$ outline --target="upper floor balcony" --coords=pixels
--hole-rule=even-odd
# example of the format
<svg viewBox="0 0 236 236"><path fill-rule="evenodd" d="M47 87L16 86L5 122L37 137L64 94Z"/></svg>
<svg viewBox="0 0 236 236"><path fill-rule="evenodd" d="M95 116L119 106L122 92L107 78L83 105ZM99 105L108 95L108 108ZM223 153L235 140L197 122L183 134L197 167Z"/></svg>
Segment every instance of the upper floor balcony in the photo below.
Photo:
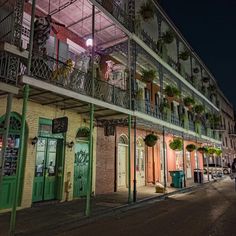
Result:
<svg viewBox="0 0 236 236"><path fill-rule="evenodd" d="M112 104L112 109L116 109L127 114L132 114L147 119L154 119L161 124L180 130L193 133L217 140L217 133L210 128L205 121L205 113L214 113L218 109L209 100L195 89L187 84L184 80L180 80L151 54L145 50L128 35L104 13L96 7L93 15L91 1L83 1L82 8L79 1L71 1L69 5L58 5L51 2L50 9L46 8L48 1L42 0L37 3L37 13L42 17L36 16L34 47L29 73L27 73L27 66L29 35L29 26L30 12L25 11L22 32L21 45L20 49L5 43L0 52L0 81L20 86L20 82L28 83L33 87L40 89L30 97L42 96L47 89L59 94L63 91L64 95L82 95L78 98L86 102L91 101L102 107L108 107ZM0 22L1 41L13 42L11 37L6 37L2 30L6 26L6 22L12 20L12 14L6 14ZM37 24L42 25L49 20L51 31L46 37L45 43L40 36L41 28ZM57 104L61 101L65 102L66 98L47 101L45 96L43 104ZM178 90L178 96L169 94L167 89L171 86ZM91 45L92 27L94 18L94 40ZM184 103L191 98L195 103ZM205 107L198 113L197 106ZM47 19L47 12L50 12L51 17ZM26 3L26 9L30 8L30 4ZM113 15L119 14L119 12L112 11ZM68 109L76 105L67 105ZM80 108L87 104L79 104ZM103 3L111 1L99 1ZM126 27L130 27L130 21ZM9 16L11 20L6 20ZM120 21L125 18L120 17ZM23 80L18 79L23 76Z"/></svg>

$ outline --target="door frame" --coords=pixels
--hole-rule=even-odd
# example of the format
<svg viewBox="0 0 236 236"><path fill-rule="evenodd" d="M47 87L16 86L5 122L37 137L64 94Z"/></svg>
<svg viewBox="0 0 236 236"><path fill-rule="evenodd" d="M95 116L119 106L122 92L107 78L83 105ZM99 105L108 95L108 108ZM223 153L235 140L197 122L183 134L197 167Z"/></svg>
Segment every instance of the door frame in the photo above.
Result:
<svg viewBox="0 0 236 236"><path fill-rule="evenodd" d="M116 162L117 170L117 188L118 190L125 187L126 189L128 186L128 138L125 134L121 134L119 137L118 143L117 154L117 164ZM121 146L126 148L126 156L124 162L125 160L125 186L119 186L119 157L120 159L119 151L119 147Z"/></svg>
<svg viewBox="0 0 236 236"><path fill-rule="evenodd" d="M22 205L21 204L23 192L23 186L25 171L26 159L27 147L28 133L29 131L27 122L25 122L25 128L26 126L25 133L25 141L22 148L23 148L23 158L22 163L21 176L19 176L20 180L20 188L18 202L18 206ZM10 176L12 177L4 176L3 177L2 182L2 186L3 186L9 183L8 180L11 181L11 185L13 185L9 188L11 189L10 194L13 192L11 188L15 188L16 184L16 176ZM13 129L13 126L11 126L11 120L10 121L9 132L8 136L11 135L19 135L20 140L21 138L20 134L21 128L20 126L19 129ZM8 204L2 205L1 204L1 200L0 203L0 209L6 209L11 207L13 202L13 196L10 196L10 198ZM18 120L20 123L21 125L21 117L22 117L19 113L15 112L11 112L10 114L10 118L13 119L11 118ZM4 123L6 114L3 114L0 118L0 123ZM3 129L0 129L0 134L3 135ZM18 159L19 157L19 151L17 157ZM20 148L19 146L18 150L18 152Z"/></svg>

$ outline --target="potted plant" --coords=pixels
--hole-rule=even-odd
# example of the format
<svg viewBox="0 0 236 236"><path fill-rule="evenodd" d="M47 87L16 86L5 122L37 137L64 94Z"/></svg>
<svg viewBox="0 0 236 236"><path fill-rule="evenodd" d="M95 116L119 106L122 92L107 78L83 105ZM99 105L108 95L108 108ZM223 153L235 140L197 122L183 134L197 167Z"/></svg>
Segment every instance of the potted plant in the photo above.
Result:
<svg viewBox="0 0 236 236"><path fill-rule="evenodd" d="M214 147L208 147L207 149L207 153L211 155L215 154L216 150Z"/></svg>
<svg viewBox="0 0 236 236"><path fill-rule="evenodd" d="M200 105L195 105L194 109L195 113L200 115L201 114L204 112L204 106L199 104Z"/></svg>
<svg viewBox="0 0 236 236"><path fill-rule="evenodd" d="M205 76L205 77L202 78L203 83L208 83L210 80L210 78Z"/></svg>
<svg viewBox="0 0 236 236"><path fill-rule="evenodd" d="M164 90L166 95L169 97L176 97L180 95L180 93L178 89L174 86L167 85L165 88L165 90Z"/></svg>
<svg viewBox="0 0 236 236"><path fill-rule="evenodd" d="M170 109L170 105L168 101L165 99L161 102L160 107L160 111L163 112L164 112L165 109Z"/></svg>
<svg viewBox="0 0 236 236"><path fill-rule="evenodd" d="M222 150L218 148L215 150L215 153L217 157L221 156L222 152Z"/></svg>
<svg viewBox="0 0 236 236"><path fill-rule="evenodd" d="M193 67L193 71L195 74L199 73L199 69L200 68L196 67L194 69Z"/></svg>
<svg viewBox="0 0 236 236"><path fill-rule="evenodd" d="M173 140L169 145L169 147L173 150L177 151L181 151L183 148L183 143L181 139L180 138L177 138L173 139Z"/></svg>
<svg viewBox="0 0 236 236"><path fill-rule="evenodd" d="M198 147L197 150L199 152L202 154L208 153L207 152L207 148L203 146L204 147Z"/></svg>
<svg viewBox="0 0 236 236"><path fill-rule="evenodd" d="M189 107L195 104L195 102L193 98L189 97L185 97L183 100L185 106L188 107Z"/></svg>
<svg viewBox="0 0 236 236"><path fill-rule="evenodd" d="M141 74L142 72L142 80L146 82L152 82L156 77L156 71L151 69L150 70L142 69Z"/></svg>
<svg viewBox="0 0 236 236"><path fill-rule="evenodd" d="M149 147L153 147L156 143L158 139L158 136L152 133L151 133L147 135L146 136L144 139L145 144Z"/></svg>
<svg viewBox="0 0 236 236"><path fill-rule="evenodd" d="M169 44L171 44L172 43L174 39L174 35L173 31L169 30L167 30L162 36L162 40L163 38L164 43Z"/></svg>
<svg viewBox="0 0 236 236"><path fill-rule="evenodd" d="M196 150L196 146L193 144L189 144L186 146L186 150L189 152L193 152L192 151Z"/></svg>
<svg viewBox="0 0 236 236"><path fill-rule="evenodd" d="M189 52L186 50L184 51L183 51L179 54L179 58L184 61L188 60L189 56Z"/></svg>
<svg viewBox="0 0 236 236"><path fill-rule="evenodd" d="M77 133L77 138L88 138L90 134L90 129L87 127L83 127L79 128L79 129Z"/></svg>
<svg viewBox="0 0 236 236"><path fill-rule="evenodd" d="M144 2L143 2L141 6L140 7L139 13L141 16L143 20L143 21L147 21L154 18L154 12L155 14L154 9L155 9L151 1L149 0Z"/></svg>
<svg viewBox="0 0 236 236"><path fill-rule="evenodd" d="M138 100L142 100L143 98L143 89L141 88L140 87L136 93L136 99Z"/></svg>

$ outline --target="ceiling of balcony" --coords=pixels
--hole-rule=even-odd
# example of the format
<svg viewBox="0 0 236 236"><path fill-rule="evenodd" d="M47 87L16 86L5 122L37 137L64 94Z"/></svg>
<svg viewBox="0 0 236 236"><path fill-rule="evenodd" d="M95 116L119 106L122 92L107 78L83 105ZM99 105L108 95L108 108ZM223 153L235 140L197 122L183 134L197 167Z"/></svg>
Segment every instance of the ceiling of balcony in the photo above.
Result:
<svg viewBox="0 0 236 236"><path fill-rule="evenodd" d="M64 0L41 0L37 2L37 6L40 10L46 14L50 13L54 21L64 24L66 28L72 31L80 37L85 40L91 36L92 30L92 4L87 0L70 0L72 1ZM97 9L95 9L95 35L96 45L100 48L104 48L109 47L125 40L126 40L126 36L123 31L114 24L107 16ZM60 31L60 27L56 26L54 27L59 29Z"/></svg>

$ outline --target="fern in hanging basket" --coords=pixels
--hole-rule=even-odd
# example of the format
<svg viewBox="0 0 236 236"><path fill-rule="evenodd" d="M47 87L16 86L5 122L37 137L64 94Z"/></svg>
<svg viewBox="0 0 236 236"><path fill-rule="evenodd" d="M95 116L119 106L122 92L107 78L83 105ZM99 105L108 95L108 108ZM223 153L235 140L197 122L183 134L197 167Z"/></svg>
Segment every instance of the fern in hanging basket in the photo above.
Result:
<svg viewBox="0 0 236 236"><path fill-rule="evenodd" d="M181 151L183 148L183 143L181 139L177 138L176 139L172 139L174 140L169 144L169 147L173 150L177 151Z"/></svg>
<svg viewBox="0 0 236 236"><path fill-rule="evenodd" d="M207 153L211 155L215 154L216 150L214 147L208 147L207 149Z"/></svg>
<svg viewBox="0 0 236 236"><path fill-rule="evenodd" d="M145 144L150 147L153 147L156 143L158 139L158 136L152 133L151 133L147 135L146 136L144 139Z"/></svg>
<svg viewBox="0 0 236 236"><path fill-rule="evenodd" d="M180 92L176 87L168 85L169 86L166 86L164 91L165 93L168 97L178 97L180 94Z"/></svg>
<svg viewBox="0 0 236 236"><path fill-rule="evenodd" d="M183 100L185 106L187 107L191 106L195 104L195 100L193 98L189 97L185 97Z"/></svg>
<svg viewBox="0 0 236 236"><path fill-rule="evenodd" d="M195 74L199 73L199 69L200 68L196 67L194 69L193 67L193 71Z"/></svg>
<svg viewBox="0 0 236 236"><path fill-rule="evenodd" d="M189 144L186 146L186 150L189 152L193 152L192 151L196 150L196 146L193 144Z"/></svg>
<svg viewBox="0 0 236 236"><path fill-rule="evenodd" d="M202 80L203 83L208 83L210 80L210 78L208 77L203 77Z"/></svg>
<svg viewBox="0 0 236 236"><path fill-rule="evenodd" d="M147 1L142 3L142 5L140 7L139 13L141 16L143 20L143 21L147 21L153 19L154 17L154 13L155 15L154 9L155 9L151 1L149 0Z"/></svg>
<svg viewBox="0 0 236 236"><path fill-rule="evenodd" d="M169 44L171 44L172 43L174 39L174 35L173 31L169 30L167 30L162 36L162 40L163 38L164 43Z"/></svg>
<svg viewBox="0 0 236 236"><path fill-rule="evenodd" d="M222 150L218 148L216 148L215 151L215 155L218 157L220 157L222 153Z"/></svg>
<svg viewBox="0 0 236 236"><path fill-rule="evenodd" d="M208 153L207 152L207 148L203 146L203 147L196 148L198 149L196 150L202 154Z"/></svg>
<svg viewBox="0 0 236 236"><path fill-rule="evenodd" d="M142 72L142 80L145 82L152 82L156 77L156 71L154 70L150 70L142 69L141 74Z"/></svg>
<svg viewBox="0 0 236 236"><path fill-rule="evenodd" d="M186 50L184 51L179 54L179 58L184 61L188 60L189 56L189 52Z"/></svg>
<svg viewBox="0 0 236 236"><path fill-rule="evenodd" d="M196 105L194 108L195 113L198 114L202 114L204 111L204 106L202 105Z"/></svg>

